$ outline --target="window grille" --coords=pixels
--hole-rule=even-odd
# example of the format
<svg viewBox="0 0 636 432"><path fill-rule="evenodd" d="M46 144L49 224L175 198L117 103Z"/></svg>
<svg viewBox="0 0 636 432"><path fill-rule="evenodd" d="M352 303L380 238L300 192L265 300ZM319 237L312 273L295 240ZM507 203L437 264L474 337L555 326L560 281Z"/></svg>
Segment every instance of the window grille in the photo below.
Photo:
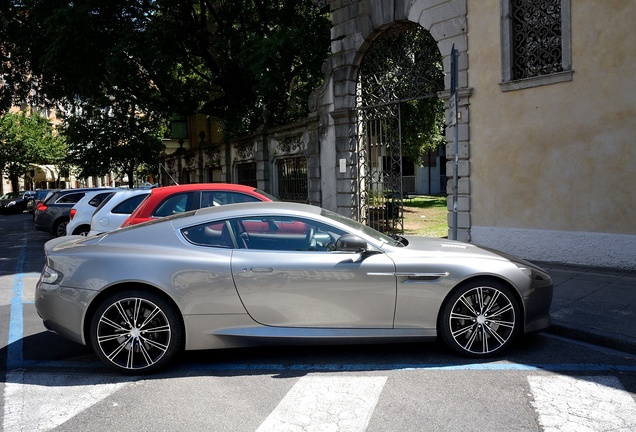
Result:
<svg viewBox="0 0 636 432"><path fill-rule="evenodd" d="M236 165L237 177L238 183L241 184L254 187L259 187L257 186L256 169L256 165L255 161L250 163L242 163Z"/></svg>
<svg viewBox="0 0 636 432"><path fill-rule="evenodd" d="M512 0L513 60L513 79L523 79L562 71L561 0L546 0L540 1Z"/></svg>
<svg viewBox="0 0 636 432"><path fill-rule="evenodd" d="M572 80L571 49L571 19L570 0L501 0L502 81L501 86L504 91L514 90Z"/></svg>
<svg viewBox="0 0 636 432"><path fill-rule="evenodd" d="M278 190L280 199L286 201L307 202L308 197L307 178L307 161L305 157L296 157L278 160Z"/></svg>

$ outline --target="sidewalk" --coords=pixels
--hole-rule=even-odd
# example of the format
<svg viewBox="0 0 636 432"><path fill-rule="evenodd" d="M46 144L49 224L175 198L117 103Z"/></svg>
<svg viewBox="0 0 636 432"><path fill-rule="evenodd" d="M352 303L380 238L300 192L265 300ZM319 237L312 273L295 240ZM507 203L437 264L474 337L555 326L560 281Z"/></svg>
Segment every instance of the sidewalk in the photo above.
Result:
<svg viewBox="0 0 636 432"><path fill-rule="evenodd" d="M537 263L552 275L554 286L554 294L551 311L552 317L552 325L548 332L636 354L636 270L628 270L597 268L551 263Z"/></svg>

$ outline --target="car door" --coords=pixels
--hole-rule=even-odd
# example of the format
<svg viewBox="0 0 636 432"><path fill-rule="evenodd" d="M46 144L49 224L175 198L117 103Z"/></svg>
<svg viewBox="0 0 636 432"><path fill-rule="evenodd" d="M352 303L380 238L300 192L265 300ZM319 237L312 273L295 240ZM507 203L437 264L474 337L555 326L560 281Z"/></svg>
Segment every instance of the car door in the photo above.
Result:
<svg viewBox="0 0 636 432"><path fill-rule="evenodd" d="M333 251L334 243L344 231L321 222L291 217L268 217L259 219L247 218L233 220L231 224L240 248L232 254L231 268L238 293L247 311L254 320L264 325L275 326L313 328L391 328L393 324L396 298L395 265L389 257L380 251L372 254Z"/></svg>

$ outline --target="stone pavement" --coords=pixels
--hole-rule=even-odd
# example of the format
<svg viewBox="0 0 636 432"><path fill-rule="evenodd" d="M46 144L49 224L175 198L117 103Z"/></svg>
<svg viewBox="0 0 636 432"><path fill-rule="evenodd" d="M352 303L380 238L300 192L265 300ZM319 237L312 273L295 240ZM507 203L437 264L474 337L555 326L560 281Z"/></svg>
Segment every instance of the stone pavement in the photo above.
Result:
<svg viewBox="0 0 636 432"><path fill-rule="evenodd" d="M543 262L545 263L536 263L549 272L554 281L554 294L551 311L552 317L552 325L548 332L636 354L636 270L628 270L587 267Z"/></svg>

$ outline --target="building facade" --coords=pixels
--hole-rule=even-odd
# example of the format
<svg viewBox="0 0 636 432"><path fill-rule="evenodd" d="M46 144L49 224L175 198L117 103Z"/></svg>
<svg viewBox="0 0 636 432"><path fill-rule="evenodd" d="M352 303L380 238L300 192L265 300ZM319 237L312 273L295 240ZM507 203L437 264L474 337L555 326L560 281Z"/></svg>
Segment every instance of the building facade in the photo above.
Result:
<svg viewBox="0 0 636 432"><path fill-rule="evenodd" d="M449 195L449 229L458 239L499 249L527 259L636 269L636 218L632 217L635 199L636 170L633 166L636 149L636 91L632 83L636 70L636 38L629 28L636 17L634 0L538 0L331 0L331 56L324 66L325 82L308 101L313 112L305 122L276 129L264 128L252 136L226 143L207 140L211 133L200 134L201 139L190 143L189 156L174 159L167 171L200 179L249 183L283 198L315 204L372 224L372 211L380 195L393 220L389 230L399 230L401 194L409 191L401 150L406 105L436 96L448 112L456 113L456 127L450 121L445 131L447 143L435 156L443 167L432 176ZM440 86L428 85L433 70L422 70L418 63L423 51L407 46L430 37L440 57L443 76ZM376 46L395 44L387 53L405 53L391 64L401 63L399 74L390 76L386 69L372 67ZM451 49L457 50L457 103L451 107ZM369 75L387 84L375 90Z"/></svg>

